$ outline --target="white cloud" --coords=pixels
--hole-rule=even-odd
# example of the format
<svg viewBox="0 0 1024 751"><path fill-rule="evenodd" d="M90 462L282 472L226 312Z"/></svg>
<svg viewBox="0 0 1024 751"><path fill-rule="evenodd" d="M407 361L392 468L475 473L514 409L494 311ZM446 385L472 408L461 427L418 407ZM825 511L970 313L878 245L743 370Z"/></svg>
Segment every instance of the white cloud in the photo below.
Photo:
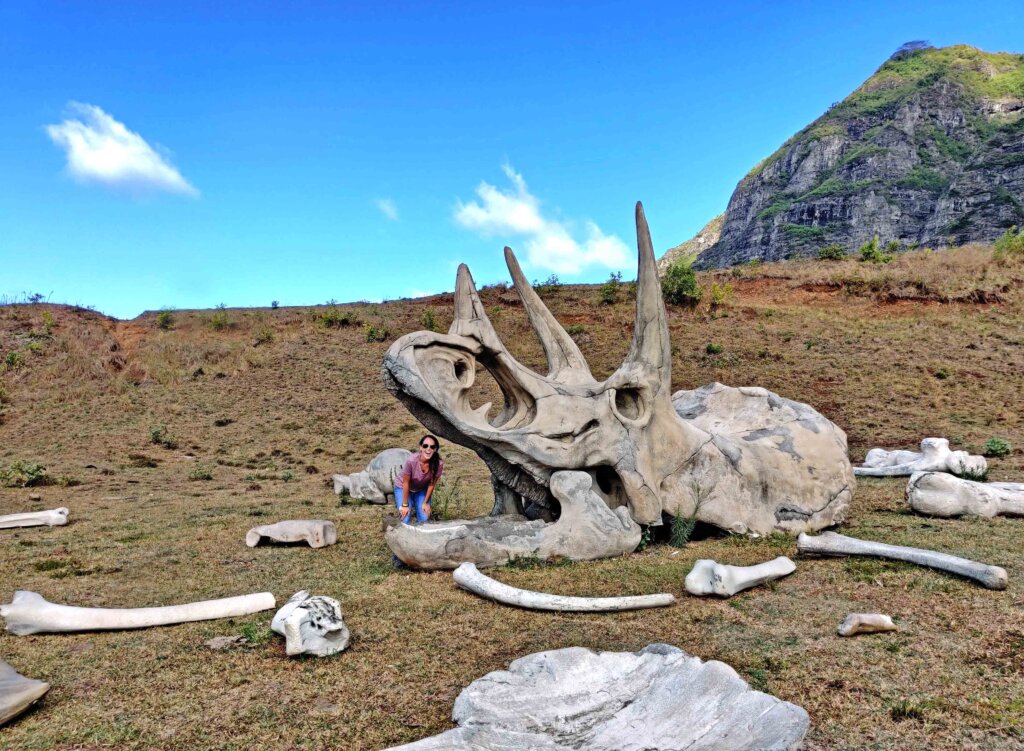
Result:
<svg viewBox="0 0 1024 751"><path fill-rule="evenodd" d="M377 207L386 218L392 221L398 221L399 217L397 207L392 199L388 198L380 198L382 199L377 199L375 203Z"/></svg>
<svg viewBox="0 0 1024 751"><path fill-rule="evenodd" d="M522 176L506 163L502 169L513 185L505 191L482 181L475 191L479 200L468 203L457 202L454 217L457 223L484 236L507 234L524 236L528 265L562 274L576 274L586 267L594 264L616 269L629 264L629 253L626 245L618 236L604 234L592 220L584 222L584 239L580 241L574 238L570 227L566 223L544 217L540 209L540 201L530 193Z"/></svg>
<svg viewBox="0 0 1024 751"><path fill-rule="evenodd" d="M165 191L196 197L200 194L174 167L139 135L95 105L72 102L67 107L72 116L60 124L46 126L46 132L53 142L66 151L68 171L74 178L85 182L94 181L121 188Z"/></svg>

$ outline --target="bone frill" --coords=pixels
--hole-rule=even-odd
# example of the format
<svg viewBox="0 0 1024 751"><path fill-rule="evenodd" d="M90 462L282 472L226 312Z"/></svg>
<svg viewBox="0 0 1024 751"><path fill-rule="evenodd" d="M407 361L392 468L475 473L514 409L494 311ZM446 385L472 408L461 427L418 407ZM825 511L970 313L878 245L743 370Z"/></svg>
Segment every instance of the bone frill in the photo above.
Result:
<svg viewBox="0 0 1024 751"><path fill-rule="evenodd" d="M986 483L967 480L942 472L918 472L911 476L906 489L906 498L911 508L918 513L940 517L950 517L969 515L992 518L997 515L1024 516L1024 483Z"/></svg>
<svg viewBox="0 0 1024 751"><path fill-rule="evenodd" d="M328 656L342 651L348 647L350 633L343 620L340 603L333 598L322 596L310 596L307 590L296 592L275 615L271 624L271 630L286 637L286 655L291 656L306 654L318 656Z"/></svg>
<svg viewBox="0 0 1024 751"><path fill-rule="evenodd" d="M38 633L50 633L133 629L246 615L270 609L275 606L274 596L268 592L169 606L122 609L77 607L50 603L34 591L17 590L10 604L0 605L0 617L5 618L7 631L17 635L28 635Z"/></svg>
<svg viewBox="0 0 1024 751"><path fill-rule="evenodd" d="M0 725L4 724L15 717L21 714L48 692L50 685L44 682L24 677L17 673L12 667L0 659Z"/></svg>
<svg viewBox="0 0 1024 751"><path fill-rule="evenodd" d="M1007 583L1007 572L1001 567L989 565L947 554L918 548L899 546L853 538L831 532L826 532L814 537L803 533L798 536L797 545L799 553L842 556L849 555L863 555L903 561L944 571L975 580L988 589L1005 590Z"/></svg>
<svg viewBox="0 0 1024 751"><path fill-rule="evenodd" d="M796 569L794 562L786 556L780 556L770 561L752 566L735 566L720 564L710 559L701 559L696 561L693 568L685 579L685 589L691 594L700 596L712 594L722 597L729 597L741 591L790 574Z"/></svg>
<svg viewBox="0 0 1024 751"><path fill-rule="evenodd" d="M598 612L631 610L669 606L676 602L676 598L670 593L637 596L615 597L583 597L563 596L515 588L497 581L481 573L474 564L466 562L460 565L453 574L455 582L462 588L480 596L500 603L532 610L578 612Z"/></svg>
<svg viewBox="0 0 1024 751"><path fill-rule="evenodd" d="M946 472L959 475L965 474L982 475L987 471L987 463L984 457L977 455L971 455L964 451L950 451L948 439L931 437L922 440L920 452L874 448L868 452L863 466L854 468L855 474L859 476L888 477L893 476L909 476L916 472L926 471Z"/></svg>
<svg viewBox="0 0 1024 751"><path fill-rule="evenodd" d="M332 545L337 542L336 526L331 520L286 520L274 524L259 526L249 530L246 536L246 546L255 548L264 538L275 542L284 543L306 542L311 548L320 548Z"/></svg>
<svg viewBox="0 0 1024 751"><path fill-rule="evenodd" d="M69 508L64 507L44 511L21 513L0 516L0 529L40 526L62 526L68 523Z"/></svg>
<svg viewBox="0 0 1024 751"><path fill-rule="evenodd" d="M347 475L337 474L332 476L334 492L340 496L346 496L376 504L386 504L394 501L394 483L404 464L412 452L402 448L391 448L378 453L369 463L364 470Z"/></svg>
<svg viewBox="0 0 1024 751"><path fill-rule="evenodd" d="M897 627L888 615L875 613L868 614L864 613L852 613L847 615L837 630L837 634L846 637L863 634L897 631Z"/></svg>

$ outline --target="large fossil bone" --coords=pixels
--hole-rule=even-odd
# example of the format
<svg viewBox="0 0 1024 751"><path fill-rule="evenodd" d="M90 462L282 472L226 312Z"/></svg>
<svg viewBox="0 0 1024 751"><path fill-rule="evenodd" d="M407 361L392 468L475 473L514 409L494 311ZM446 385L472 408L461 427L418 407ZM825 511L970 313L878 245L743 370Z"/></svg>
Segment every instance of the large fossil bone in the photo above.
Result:
<svg viewBox="0 0 1024 751"><path fill-rule="evenodd" d="M863 466L854 468L855 474L859 476L888 477L895 476L908 476L920 471L946 472L958 475L970 474L976 476L984 475L987 470L987 463L984 457L977 455L971 455L965 451L950 451L948 439L932 437L921 440L921 452L875 448L868 451Z"/></svg>
<svg viewBox="0 0 1024 751"><path fill-rule="evenodd" d="M333 598L322 596L311 596L304 590L294 594L272 619L271 629L286 638L286 653L290 656L309 654L322 657L341 652L349 645L350 633L343 620L340 603Z"/></svg>
<svg viewBox="0 0 1024 751"><path fill-rule="evenodd" d="M319 548L332 545L337 542L337 531L334 522L327 520L287 520L273 524L259 526L249 530L246 536L246 546L255 547L264 539L282 543L306 542L311 548Z"/></svg>
<svg viewBox="0 0 1024 751"><path fill-rule="evenodd" d="M19 513L0 516L0 529L39 526L59 526L68 524L69 509L64 507L36 512Z"/></svg>
<svg viewBox="0 0 1024 751"><path fill-rule="evenodd" d="M876 613L849 613L836 631L841 636L847 637L860 634L864 634L897 631L897 627L888 615Z"/></svg>
<svg viewBox="0 0 1024 751"><path fill-rule="evenodd" d="M703 662L671 645L653 644L638 652L595 652L578 646L532 654L513 661L506 670L492 672L472 682L456 699L452 715L457 728L389 751L568 751L583 749L590 751L788 751L798 748L810 724L807 712L800 707L750 688L729 665L716 661Z"/></svg>
<svg viewBox="0 0 1024 751"><path fill-rule="evenodd" d="M0 617L5 618L7 631L17 635L28 635L38 633L50 633L133 629L246 615L273 608L275 604L274 596L268 592L170 606L123 609L79 607L50 603L36 592L17 590L10 604L0 605Z"/></svg>
<svg viewBox="0 0 1024 751"><path fill-rule="evenodd" d="M384 358L382 374L385 384L430 431L475 450L491 470L496 499L495 513L530 512L547 519L557 516L557 503L549 486L552 474L565 469L591 473L599 493L612 509L624 505L639 524L661 524L663 514L690 516L735 532L758 532L815 530L841 521L854 487L844 432L811 408L758 388L730 388L716 383L695 391L671 394L671 346L649 230L639 203L636 218L639 255L635 325L631 347L622 365L604 381L594 379L577 345L552 316L525 278L511 250L505 248L505 259L529 320L538 334L548 362L548 375L541 375L520 364L502 343L487 316L467 266L458 267L454 319L448 334L420 331L403 336L394 343ZM490 403L474 408L470 400L478 365L490 372L503 394L503 407L492 415Z"/></svg>
<svg viewBox="0 0 1024 751"><path fill-rule="evenodd" d="M918 472L911 476L906 489L906 498L911 508L920 513L940 517L953 517L963 515L972 515L992 518L997 515L1024 516L1024 483L986 483L967 480L939 472Z"/></svg>
<svg viewBox="0 0 1024 751"><path fill-rule="evenodd" d="M677 601L671 593L635 596L609 597L586 597L564 596L522 589L501 583L481 573L472 562L461 563L452 576L459 586L479 596L505 604L528 609L548 611L590 612L620 611L670 606Z"/></svg>
<svg viewBox="0 0 1024 751"><path fill-rule="evenodd" d="M0 659L0 726L26 711L33 704L45 695L51 686L47 683L24 677L17 673L12 667Z"/></svg>
<svg viewBox="0 0 1024 751"><path fill-rule="evenodd" d="M689 593L700 596L711 594L723 597L729 597L741 591L790 574L796 569L794 562L786 556L780 556L770 561L752 566L736 566L720 564L713 560L701 559L696 561L693 568L685 578L685 588Z"/></svg>
<svg viewBox="0 0 1024 751"><path fill-rule="evenodd" d="M334 492L340 496L347 496L377 504L386 504L394 501L395 492L394 483L404 464L412 452L402 448L391 448L378 453L369 463L364 470L347 475L339 474L332 475Z"/></svg>
<svg viewBox="0 0 1024 751"><path fill-rule="evenodd" d="M944 571L975 580L987 588L997 590L1005 590L1007 582L1007 572L1002 568L943 553L917 548L893 545L849 537L831 532L825 532L814 537L803 533L798 536L797 546L800 553L837 556L858 555L877 557L908 562Z"/></svg>

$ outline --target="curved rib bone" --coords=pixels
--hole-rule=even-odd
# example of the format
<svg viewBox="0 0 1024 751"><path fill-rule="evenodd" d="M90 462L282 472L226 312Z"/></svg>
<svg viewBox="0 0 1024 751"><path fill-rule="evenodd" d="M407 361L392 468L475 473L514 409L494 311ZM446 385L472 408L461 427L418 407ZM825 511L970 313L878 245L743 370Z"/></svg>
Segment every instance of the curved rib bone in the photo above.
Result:
<svg viewBox="0 0 1024 751"><path fill-rule="evenodd" d="M248 531L246 535L246 546L255 548L263 538L282 543L292 543L305 541L312 548L319 548L335 544L337 540L336 526L331 520L288 520L273 524L256 527Z"/></svg>
<svg viewBox="0 0 1024 751"><path fill-rule="evenodd" d="M997 590L1005 590L1007 583L1007 572L1001 567L989 565L947 554L918 548L891 545L883 543L853 538L831 532L826 532L814 537L802 532L797 538L798 552L825 555L864 555L908 562L952 573L975 580L987 588Z"/></svg>
<svg viewBox="0 0 1024 751"><path fill-rule="evenodd" d="M858 476L888 477L895 476L907 476L920 471L935 471L956 474L966 474L983 475L987 470L987 462L983 456L971 455L964 451L949 451L949 439L930 437L921 441L921 452L898 450L891 451L879 448L871 449L866 456L863 466L854 468L854 474Z"/></svg>
<svg viewBox="0 0 1024 751"><path fill-rule="evenodd" d="M868 614L864 613L850 613L844 620L837 629L838 635L846 637L863 634L897 631L897 627L888 615L875 613Z"/></svg>
<svg viewBox="0 0 1024 751"><path fill-rule="evenodd" d="M693 568L685 579L685 589L691 594L700 596L712 594L724 597L729 597L741 591L790 574L796 569L794 562L786 556L780 556L770 561L752 566L736 566L720 564L713 560L707 559L697 560Z"/></svg>
<svg viewBox="0 0 1024 751"><path fill-rule="evenodd" d="M28 635L38 633L50 633L132 629L246 615L273 608L275 604L274 595L268 592L170 606L124 609L77 607L51 603L34 591L17 590L10 604L0 605L0 616L6 619L6 630L17 635Z"/></svg>
<svg viewBox="0 0 1024 751"><path fill-rule="evenodd" d="M985 483L966 480L942 472L919 472L912 475L906 490L906 498L909 504L916 512L939 517L951 517L963 515L973 515L991 518L997 515L1024 516L1024 483Z"/></svg>
<svg viewBox="0 0 1024 751"><path fill-rule="evenodd" d="M466 562L460 565L454 572L454 580L461 587L479 596L505 604L528 609L551 611L590 612L620 611L668 606L675 603L676 599L671 593L637 596L615 597L583 597L563 596L520 589L499 582L481 573L474 564Z"/></svg>
<svg viewBox="0 0 1024 751"><path fill-rule="evenodd" d="M4 724L25 711L34 703L51 689L48 683L24 677L17 673L12 667L0 659L0 725Z"/></svg>
<svg viewBox="0 0 1024 751"><path fill-rule="evenodd" d="M69 508L64 507L44 511L21 513L0 516L0 529L39 526L45 525L50 526L59 526L66 525L68 521Z"/></svg>

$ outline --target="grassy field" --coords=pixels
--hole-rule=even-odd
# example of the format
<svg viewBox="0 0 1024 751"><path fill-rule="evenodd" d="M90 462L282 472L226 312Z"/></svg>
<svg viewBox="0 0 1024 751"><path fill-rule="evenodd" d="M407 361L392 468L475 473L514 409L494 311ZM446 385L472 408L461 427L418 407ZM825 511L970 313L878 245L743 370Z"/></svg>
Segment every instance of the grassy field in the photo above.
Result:
<svg viewBox="0 0 1024 751"><path fill-rule="evenodd" d="M15 589L35 590L54 602L114 608L166 604L270 590L281 604L299 588L339 598L353 636L349 650L329 659L289 659L268 627L272 614L130 632L0 637L0 656L23 674L53 684L41 706L0 730L0 747L14 749L381 749L448 729L453 700L468 682L527 653L574 645L631 652L658 641L731 665L752 684L810 712L809 749L1018 749L1024 746L1024 519L934 520L908 512L900 479L860 481L843 534L949 552L1006 567L1010 586L1001 593L915 566L864 559L799 559L792 538L710 536L678 549L659 543L619 560L499 569L494 576L516 586L581 596L682 592L682 579L698 557L745 565L786 554L798 561L795 575L724 601L685 597L673 608L617 614L550 614L504 608L456 589L449 574L396 572L382 540L380 506L340 505L327 484L330 473L357 470L384 447L413 447L423 429L379 384L380 360L393 338L431 323L444 330L451 321L451 296L417 300L256 310L177 311L120 322L87 310L44 304L0 306L0 468L36 463L49 484L0 488L0 514L68 506L70 526L0 531L0 601L9 602ZM701 278L732 289L716 308L670 309L675 389L715 382L765 387L813 406L846 430L855 462L872 446L913 448L924 436L943 436L976 453L991 436L1014 445L1010 456L990 460L992 481L1023 478L1024 267L995 261L986 247L910 255L886 266L813 262L742 268ZM617 368L630 342L634 308L624 284L617 304L602 305L598 287L558 286L543 293L555 316L572 331L598 379ZM329 518L337 523L339 543L331 548L244 547L249 527L289 518ZM516 357L538 369L544 360L513 290L493 285L480 293L497 329ZM492 506L487 470L473 452L443 444L449 481L460 480L449 510L481 515ZM851 610L889 612L901 627L897 634L840 639L834 629ZM214 652L203 641L237 633L249 638L242 648ZM31 466L9 484L42 473ZM384 336L368 343L367 328Z"/></svg>

